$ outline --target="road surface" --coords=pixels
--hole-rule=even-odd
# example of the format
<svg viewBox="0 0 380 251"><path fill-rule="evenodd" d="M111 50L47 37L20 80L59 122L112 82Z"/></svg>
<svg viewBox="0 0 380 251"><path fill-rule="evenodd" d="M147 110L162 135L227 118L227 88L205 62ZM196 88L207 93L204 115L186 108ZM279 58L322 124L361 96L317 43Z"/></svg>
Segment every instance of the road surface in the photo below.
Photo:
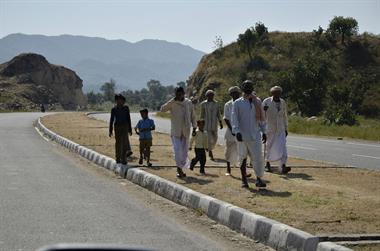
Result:
<svg viewBox="0 0 380 251"><path fill-rule="evenodd" d="M191 218L191 211L159 197L125 180L119 179L92 165L83 159L55 144L45 141L33 127L32 122L42 114L39 113L1 113L0 121L0 250L33 250L44 245L62 242L121 243L141 246L163 250L234 250L241 249L268 250L268 249L230 230L219 230L224 232L219 234L216 225L210 226L212 222L205 217L204 222L197 224L201 216ZM227 235L238 240L234 242ZM245 247L235 246L244 243Z"/></svg>
<svg viewBox="0 0 380 251"><path fill-rule="evenodd" d="M334 163L340 165L364 168L376 170L380 170L380 144L357 141L339 140L329 139L297 135L289 135L287 139L287 143L289 155L301 158ZM152 115L155 120L157 131L168 133L170 132L170 121L167 119L156 117ZM102 120L109 121L109 114L105 113L92 115L93 116ZM219 131L219 136L218 143L224 145L223 137L226 129L224 129ZM134 125L136 124L139 118L139 114L133 113L131 117Z"/></svg>

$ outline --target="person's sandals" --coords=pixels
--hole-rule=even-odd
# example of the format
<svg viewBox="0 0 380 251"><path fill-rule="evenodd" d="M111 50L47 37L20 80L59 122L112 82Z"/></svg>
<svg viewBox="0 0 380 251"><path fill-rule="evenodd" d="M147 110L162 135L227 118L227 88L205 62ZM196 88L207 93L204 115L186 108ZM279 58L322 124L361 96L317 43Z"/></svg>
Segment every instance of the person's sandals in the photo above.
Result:
<svg viewBox="0 0 380 251"><path fill-rule="evenodd" d="M272 170L271 166L269 162L267 162L265 168L268 170L266 171L271 173L272 171Z"/></svg>
<svg viewBox="0 0 380 251"><path fill-rule="evenodd" d="M182 170L183 169L177 168L177 174L175 175L179 178L183 178L187 176L186 175Z"/></svg>
<svg viewBox="0 0 380 251"><path fill-rule="evenodd" d="M281 172L282 174L286 174L290 172L291 170L291 168L283 164L282 167L282 171Z"/></svg>
<svg viewBox="0 0 380 251"><path fill-rule="evenodd" d="M138 164L141 165L143 164L143 160L144 159L140 158Z"/></svg>
<svg viewBox="0 0 380 251"><path fill-rule="evenodd" d="M244 188L249 188L249 187L248 183L242 183L241 187Z"/></svg>
<svg viewBox="0 0 380 251"><path fill-rule="evenodd" d="M257 178L255 183L256 187L261 188L266 187L266 183L265 183L259 178Z"/></svg>
<svg viewBox="0 0 380 251"><path fill-rule="evenodd" d="M179 178L185 178L186 176L186 174L184 173L180 174L182 173L178 173L175 175Z"/></svg>
<svg viewBox="0 0 380 251"><path fill-rule="evenodd" d="M152 167L152 163L148 162L147 165L148 167Z"/></svg>

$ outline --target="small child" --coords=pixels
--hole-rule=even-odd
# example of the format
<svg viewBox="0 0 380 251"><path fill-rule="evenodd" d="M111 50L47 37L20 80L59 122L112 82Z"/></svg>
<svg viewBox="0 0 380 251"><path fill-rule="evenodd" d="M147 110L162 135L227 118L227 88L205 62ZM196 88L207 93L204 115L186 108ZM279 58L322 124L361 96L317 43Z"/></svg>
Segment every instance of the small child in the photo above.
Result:
<svg viewBox="0 0 380 251"><path fill-rule="evenodd" d="M206 151L208 151L208 138L207 133L204 129L205 121L203 120L198 120L197 122L197 126L198 128L191 140L189 150L191 150L194 143L195 141L195 158L191 159L190 170L193 170L198 161L200 162L200 174L205 175L206 154Z"/></svg>
<svg viewBox="0 0 380 251"><path fill-rule="evenodd" d="M155 129L155 125L153 120L148 118L148 110L146 109L142 109L144 110L140 110L140 112L142 119L138 121L138 122L135 128L135 132L139 135L140 149L140 155L139 164L142 165L143 163L143 159L146 159L148 168L149 167L153 166L150 162L150 149L152 145L152 136L151 131Z"/></svg>

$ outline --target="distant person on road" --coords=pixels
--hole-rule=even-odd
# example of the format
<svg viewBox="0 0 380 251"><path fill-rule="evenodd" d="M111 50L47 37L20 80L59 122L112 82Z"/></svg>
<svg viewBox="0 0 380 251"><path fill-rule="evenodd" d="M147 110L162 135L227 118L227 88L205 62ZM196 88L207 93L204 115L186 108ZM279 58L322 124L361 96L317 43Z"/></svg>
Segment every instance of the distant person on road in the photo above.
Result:
<svg viewBox="0 0 380 251"><path fill-rule="evenodd" d="M247 164L247 156L250 156L256 176L256 181L255 183L256 187L266 187L266 185L262 178L264 174L263 158L262 153L262 143L266 142L265 126L262 108L261 100L253 94L253 82L249 80L245 80L242 85L243 96L235 101L232 106L232 133L235 134L238 142L238 148L239 158L241 163L242 187L249 188L248 184L246 168Z"/></svg>
<svg viewBox="0 0 380 251"><path fill-rule="evenodd" d="M200 173L201 175L205 175L206 153L208 150L208 135L206 131L204 130L205 122L203 119L197 121L197 125L198 129L196 131L194 136L192 137L189 150L192 150L192 146L193 146L195 142L194 150L195 152L195 157L191 160L190 169L191 170L193 170L198 161L200 162Z"/></svg>
<svg viewBox="0 0 380 251"><path fill-rule="evenodd" d="M40 107L41 112L44 113L45 112L45 108L43 104L41 104Z"/></svg>
<svg viewBox="0 0 380 251"><path fill-rule="evenodd" d="M279 161L281 168L282 173L285 174L292 170L291 168L286 166L288 155L287 156L286 138L288 134L288 128L287 105L284 99L281 98L282 90L281 86L273 86L270 90L272 96L267 98L263 102L263 107L265 115L267 128L266 159L266 167L269 172L272 172L270 162Z"/></svg>
<svg viewBox="0 0 380 251"><path fill-rule="evenodd" d="M221 118L221 114L220 110L219 103L214 100L215 92L212 90L207 90L205 95L207 99L201 103L201 114L200 118L204 120L205 122L205 130L207 131L208 135L209 145L208 143L209 151L209 155L210 159L214 161L213 150L214 149L217 142L218 136L218 122L221 130L223 128L223 124Z"/></svg>
<svg viewBox="0 0 380 251"><path fill-rule="evenodd" d="M143 119L139 120L135 128L135 132L139 135L139 145L140 155L139 164L141 165L143 164L143 160L146 159L147 165L149 167L153 166L152 165L150 161L150 149L152 145L152 135L151 131L155 130L155 125L153 120L148 117L148 109L144 109L139 111L142 118Z"/></svg>
<svg viewBox="0 0 380 251"><path fill-rule="evenodd" d="M185 98L185 92L183 87L175 87L175 97L171 99L160 108L162 112L171 111L171 136L177 169L177 177L181 178L186 177L186 173L182 170L185 168L190 168L190 162L188 158L189 139L190 137L191 127L193 127L193 135L195 135L196 127L196 120L194 108L193 104L190 99Z"/></svg>
<svg viewBox="0 0 380 251"><path fill-rule="evenodd" d="M236 135L232 133L232 128L231 124L232 116L232 108L233 102L237 100L240 96L240 92L241 92L240 88L238 86L234 86L228 89L229 93L232 99L227 102L224 107L224 120L227 126L227 128L225 134L225 140L226 144L225 153L225 158L227 163L227 167L226 176L230 176L231 174L231 165L236 166L238 162L238 149L237 144Z"/></svg>
<svg viewBox="0 0 380 251"><path fill-rule="evenodd" d="M114 129L115 135L115 153L116 157L117 169L118 171L120 169L120 165L127 165L127 157L131 156L132 154L129 138L132 134L132 128L131 123L130 112L129 108L125 103L126 100L124 96L120 94L116 94L115 99L116 105L112 108L110 121L109 128L109 137L112 137Z"/></svg>

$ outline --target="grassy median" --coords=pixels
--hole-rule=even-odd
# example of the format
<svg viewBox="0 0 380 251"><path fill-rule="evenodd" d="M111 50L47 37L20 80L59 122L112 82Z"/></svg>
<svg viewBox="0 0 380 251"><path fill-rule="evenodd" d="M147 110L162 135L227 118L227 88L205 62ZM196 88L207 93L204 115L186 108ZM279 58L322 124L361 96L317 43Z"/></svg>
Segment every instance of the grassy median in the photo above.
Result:
<svg viewBox="0 0 380 251"><path fill-rule="evenodd" d="M319 136L332 137L339 137L346 138L367 140L380 142L380 120L371 119L367 119L363 117L358 117L358 125L351 126L345 125L331 125L325 124L323 118L321 117L316 118L316 120L309 121L305 118L298 116L290 116L289 119L289 129L288 127L290 133ZM170 113L166 112L157 112L155 115L164 118L170 118Z"/></svg>
<svg viewBox="0 0 380 251"><path fill-rule="evenodd" d="M197 167L194 172L187 171L188 177L182 180L176 178L171 144L168 134L154 133L154 145L152 149L152 168L140 167L144 170L198 191L247 209L256 213L279 221L314 234L339 233L375 233L380 231L380 172L360 169L352 169L335 167L312 161L290 158L289 164L295 166L288 175L266 173L265 179L268 183L267 190L256 190L252 184L249 190L240 188L240 173L238 168L234 168L230 177L224 176L225 170L223 160L223 148L218 146L215 151L216 162L208 161L206 165L206 176L199 175ZM108 137L108 123L87 117L84 113L61 113L44 117L42 121L48 128L76 142L114 158L114 139ZM137 165L138 147L138 140L137 135L133 135L131 139L134 156L129 162L133 165Z"/></svg>

